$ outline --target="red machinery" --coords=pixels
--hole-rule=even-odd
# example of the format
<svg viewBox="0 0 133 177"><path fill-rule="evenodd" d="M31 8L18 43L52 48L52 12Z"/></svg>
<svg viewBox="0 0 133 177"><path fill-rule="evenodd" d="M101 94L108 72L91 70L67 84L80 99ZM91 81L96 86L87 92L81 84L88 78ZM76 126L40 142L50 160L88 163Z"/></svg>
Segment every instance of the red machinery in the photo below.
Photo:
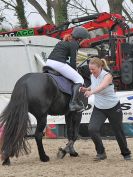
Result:
<svg viewBox="0 0 133 177"><path fill-rule="evenodd" d="M68 28L70 24L74 24L83 22L88 21L85 23L79 24L84 27L90 31L103 28L103 29L108 30L113 30L113 29L116 25L117 29L117 35L121 36L122 34L123 36L123 29L124 31L127 27L126 23L125 22L125 18L122 16L118 14L111 14L104 12L102 13L100 13L88 16L72 19L71 21L67 21L61 25L57 27L55 25L47 24L43 26L39 27L36 27L28 29L19 29L12 31L6 32L2 32L1 31L0 36L4 37L21 36L25 36L42 35L46 35L57 38L62 39L64 35L69 34L70 34L75 26L70 28Z"/></svg>
<svg viewBox="0 0 133 177"><path fill-rule="evenodd" d="M111 68L117 87L118 90L123 89L133 89L133 45L128 43L130 42L126 39L129 39L129 36L133 35L133 29L129 29L129 27L126 23L124 17L119 14L111 14L104 12L105 13L101 13L83 17L72 19L71 21L67 21L61 25L57 27L54 25L47 24L41 27L37 27L28 29L22 29L9 32L6 32L0 33L0 36L26 36L41 35L45 35L60 39L62 39L66 34L70 34L75 26L69 28L69 25L79 23L79 25L84 27L89 30L87 31L92 31L98 29L103 29L105 30L107 34L93 38L85 40L82 44L82 47L89 47L99 45L103 45L103 43L108 43L109 47L108 58L105 56L110 63L112 63Z"/></svg>

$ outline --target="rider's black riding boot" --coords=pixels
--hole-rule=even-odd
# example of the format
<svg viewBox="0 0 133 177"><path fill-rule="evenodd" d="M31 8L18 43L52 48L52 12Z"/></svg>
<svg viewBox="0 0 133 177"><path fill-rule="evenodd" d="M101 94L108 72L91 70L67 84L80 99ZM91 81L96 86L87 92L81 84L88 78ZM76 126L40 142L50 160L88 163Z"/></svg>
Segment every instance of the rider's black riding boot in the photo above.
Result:
<svg viewBox="0 0 133 177"><path fill-rule="evenodd" d="M80 111L84 110L84 106L82 102L78 101L79 92L79 88L83 85L81 84L74 84L73 89L73 95L71 100L69 104L69 107L70 111Z"/></svg>

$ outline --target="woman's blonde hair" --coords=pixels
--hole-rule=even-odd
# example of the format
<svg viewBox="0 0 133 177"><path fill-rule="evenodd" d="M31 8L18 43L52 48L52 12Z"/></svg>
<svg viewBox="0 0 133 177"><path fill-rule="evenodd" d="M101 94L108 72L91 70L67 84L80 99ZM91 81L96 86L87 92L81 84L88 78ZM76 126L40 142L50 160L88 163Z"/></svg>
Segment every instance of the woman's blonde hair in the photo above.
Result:
<svg viewBox="0 0 133 177"><path fill-rule="evenodd" d="M103 69L110 70L110 69L107 64L106 60L103 58L101 59L97 57L93 57L95 58L91 58L89 61L89 64L94 64L98 66L98 67L102 67Z"/></svg>

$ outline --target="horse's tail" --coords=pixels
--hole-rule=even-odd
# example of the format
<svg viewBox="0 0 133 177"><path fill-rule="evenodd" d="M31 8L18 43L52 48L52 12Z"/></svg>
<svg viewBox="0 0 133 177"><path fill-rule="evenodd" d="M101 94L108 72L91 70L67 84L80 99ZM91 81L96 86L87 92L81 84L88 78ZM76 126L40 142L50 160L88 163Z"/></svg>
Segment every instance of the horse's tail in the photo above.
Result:
<svg viewBox="0 0 133 177"><path fill-rule="evenodd" d="M27 89L25 83L22 83L18 82L15 87L14 89L9 103L5 109L2 113L0 117L1 126L2 125L4 126L3 145L1 150L2 150L3 155L5 154L6 158L8 156L14 157L13 156L19 157L18 156L20 152L28 154L30 150L30 146L27 143L25 138L27 133L28 128L30 125L30 120L28 114L28 110L27 93Z"/></svg>

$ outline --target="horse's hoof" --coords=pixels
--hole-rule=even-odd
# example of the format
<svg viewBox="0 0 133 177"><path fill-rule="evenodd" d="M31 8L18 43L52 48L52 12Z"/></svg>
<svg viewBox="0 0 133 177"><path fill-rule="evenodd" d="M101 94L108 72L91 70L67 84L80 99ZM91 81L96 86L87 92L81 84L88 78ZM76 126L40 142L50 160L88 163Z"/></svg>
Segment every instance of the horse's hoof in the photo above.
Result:
<svg viewBox="0 0 133 177"><path fill-rule="evenodd" d="M66 154L66 151L61 148L60 147L57 154L57 158L62 159L63 159Z"/></svg>
<svg viewBox="0 0 133 177"><path fill-rule="evenodd" d="M42 158L39 159L43 162L47 162L51 160L50 159L49 156L46 155Z"/></svg>
<svg viewBox="0 0 133 177"><path fill-rule="evenodd" d="M8 165L8 166L11 165L10 159L5 159L7 160L4 160L2 164L3 166Z"/></svg>
<svg viewBox="0 0 133 177"><path fill-rule="evenodd" d="M70 153L70 156L73 157L78 157L80 155L76 152L72 153Z"/></svg>

